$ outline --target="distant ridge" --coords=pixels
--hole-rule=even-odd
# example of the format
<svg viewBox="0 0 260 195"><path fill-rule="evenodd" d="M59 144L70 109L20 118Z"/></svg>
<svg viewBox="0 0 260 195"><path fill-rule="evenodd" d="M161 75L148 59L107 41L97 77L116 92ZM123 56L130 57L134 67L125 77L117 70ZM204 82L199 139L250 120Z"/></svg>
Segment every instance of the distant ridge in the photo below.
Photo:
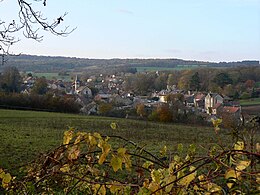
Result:
<svg viewBox="0 0 260 195"><path fill-rule="evenodd" d="M209 62L192 60L174 59L161 59L157 58L153 59L148 58L148 59L131 58L123 59L116 58L110 59L101 59L79 58L73 57L51 56L45 56L27 55L23 54L18 56L8 56L6 62L3 66L16 66L21 71L57 72L66 70L67 71L83 71L87 69L93 69L113 67L148 67L169 68L173 68L178 66L182 66L215 67L225 67L248 66L258 66L260 65L258 60L247 60L235 62ZM0 67L1 69L4 67Z"/></svg>

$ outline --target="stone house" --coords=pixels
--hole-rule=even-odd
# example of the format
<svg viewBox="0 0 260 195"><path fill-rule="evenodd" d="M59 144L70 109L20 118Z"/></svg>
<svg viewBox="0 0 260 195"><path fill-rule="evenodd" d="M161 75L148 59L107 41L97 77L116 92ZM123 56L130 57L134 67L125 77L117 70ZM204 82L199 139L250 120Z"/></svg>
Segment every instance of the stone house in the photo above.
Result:
<svg viewBox="0 0 260 195"><path fill-rule="evenodd" d="M224 99L223 98L222 96L216 93L208 93L206 97L205 98L205 109L207 113L208 114L212 114L212 109L215 105L219 103L222 104L223 104Z"/></svg>

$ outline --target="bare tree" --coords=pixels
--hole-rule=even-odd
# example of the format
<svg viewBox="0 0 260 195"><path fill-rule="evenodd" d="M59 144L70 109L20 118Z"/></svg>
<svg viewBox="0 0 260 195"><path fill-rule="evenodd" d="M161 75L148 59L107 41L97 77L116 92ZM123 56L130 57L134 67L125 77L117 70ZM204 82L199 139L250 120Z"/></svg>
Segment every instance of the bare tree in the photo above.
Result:
<svg viewBox="0 0 260 195"><path fill-rule="evenodd" d="M19 41L19 37L15 37L14 33L19 31L23 31L23 35L27 38L36 40L37 41L42 41L43 36L38 33L42 30L47 31L53 34L60 36L65 36L71 33L75 29L71 29L67 26L60 30L59 31L57 27L63 22L64 18L68 13L64 13L63 15L59 16L51 22L45 17L41 11L34 9L34 4L39 3L43 6L47 6L47 0L16 0L19 7L18 16L18 21L13 20L10 22L2 21L0 17L0 50L2 57L2 63L4 63L4 56L9 54L9 48L15 43ZM0 3L4 1L6 0L0 0Z"/></svg>

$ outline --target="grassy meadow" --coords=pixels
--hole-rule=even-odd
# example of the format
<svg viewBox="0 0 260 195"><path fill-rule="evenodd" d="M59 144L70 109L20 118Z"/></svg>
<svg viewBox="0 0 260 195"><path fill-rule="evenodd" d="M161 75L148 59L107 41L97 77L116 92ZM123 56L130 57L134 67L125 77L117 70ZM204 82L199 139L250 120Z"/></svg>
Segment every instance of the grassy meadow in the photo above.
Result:
<svg viewBox="0 0 260 195"><path fill-rule="evenodd" d="M177 70L175 71L187 70L194 69L202 67L206 67L205 66L193 65L178 65L175 67L158 67L150 66L152 67L148 66L139 66L135 67L137 70L137 72L154 71L170 71Z"/></svg>
<svg viewBox="0 0 260 195"><path fill-rule="evenodd" d="M250 98L252 99L241 100L239 101L241 106L247 106L256 105L260 105L260 98Z"/></svg>
<svg viewBox="0 0 260 195"><path fill-rule="evenodd" d="M11 172L15 170L21 165L30 161L42 153L46 152L56 147L62 143L63 133L66 130L70 127L74 127L81 131L94 131L99 132L104 135L119 135L135 142L150 151L158 152L165 144L173 153L178 143L183 143L186 147L191 144L197 144L199 152L203 152L210 144L218 142L218 139L212 127L189 126L177 124L171 124L155 123L143 121L137 121L128 119L108 118L103 117L87 116L67 114L42 112L26 111L8 110L0 109L0 167L8 168ZM223 130L219 134L223 143L229 143L231 138L224 134L228 133ZM111 129L109 123L114 122L118 124L119 128L115 130Z"/></svg>

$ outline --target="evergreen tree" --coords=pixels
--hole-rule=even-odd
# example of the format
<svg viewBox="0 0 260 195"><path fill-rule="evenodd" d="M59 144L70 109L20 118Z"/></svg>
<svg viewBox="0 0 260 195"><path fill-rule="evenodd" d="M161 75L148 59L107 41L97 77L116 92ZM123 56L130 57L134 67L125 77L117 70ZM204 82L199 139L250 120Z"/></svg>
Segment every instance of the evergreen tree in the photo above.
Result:
<svg viewBox="0 0 260 195"><path fill-rule="evenodd" d="M192 76L190 80L190 89L193 90L198 90L196 91L200 90L200 85L201 81L200 83L199 73L197 72L195 72Z"/></svg>

